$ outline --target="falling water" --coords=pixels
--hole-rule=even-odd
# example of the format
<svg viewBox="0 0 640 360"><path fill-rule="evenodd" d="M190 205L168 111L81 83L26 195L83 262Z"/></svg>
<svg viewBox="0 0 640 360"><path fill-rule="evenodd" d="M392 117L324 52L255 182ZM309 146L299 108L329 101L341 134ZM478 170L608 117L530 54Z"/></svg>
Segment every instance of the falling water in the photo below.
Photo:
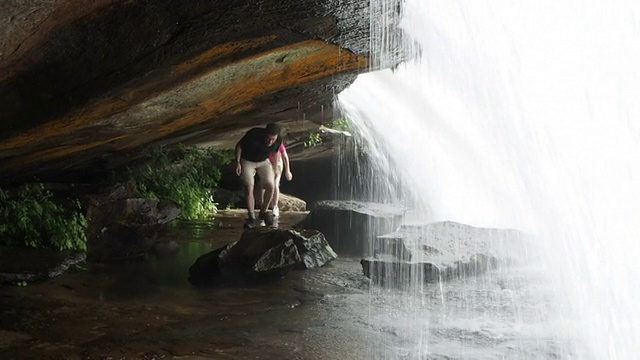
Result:
<svg viewBox="0 0 640 360"><path fill-rule="evenodd" d="M381 176L403 183L401 193L380 189L385 195L395 195L385 200L410 205L416 220L426 222L449 220L481 227L516 228L534 235L538 258L529 253L512 254L542 274L543 280L535 284L530 275L515 300L536 302L535 292L544 292L544 306L514 302L512 306L531 310L531 318L519 310L514 316L501 319L503 328L516 321L520 327L515 354L454 351L454 358L519 358L634 359L640 352L640 288L636 287L640 274L640 107L640 3L634 0L522 0L404 0L399 16L405 47L399 53L388 40L392 36L371 31L380 40L373 51L378 65L385 68L402 53L410 58L393 69L361 74L352 86L339 95L340 106L358 129ZM433 298L416 300L419 308L407 319L421 351L406 356L429 359L434 353L434 319L442 319L452 288L440 283L440 289L419 289L413 294L431 294ZM525 341L527 331L536 332L529 323L538 321L540 333L551 334L551 341ZM387 1L372 1L372 8L394 12L398 10ZM466 282L470 294L487 282L481 279ZM380 21L396 21L396 16L385 14ZM486 308L501 297L488 298ZM485 347L501 342L495 339ZM500 318L500 310L492 315Z"/></svg>

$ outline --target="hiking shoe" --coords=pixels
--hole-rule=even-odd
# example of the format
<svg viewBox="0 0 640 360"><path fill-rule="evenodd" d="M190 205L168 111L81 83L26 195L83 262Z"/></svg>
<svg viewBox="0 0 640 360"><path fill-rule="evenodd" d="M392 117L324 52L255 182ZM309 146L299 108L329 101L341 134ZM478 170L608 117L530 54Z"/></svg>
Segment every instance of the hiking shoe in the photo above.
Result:
<svg viewBox="0 0 640 360"><path fill-rule="evenodd" d="M274 217L279 217L280 213L278 206L275 206L272 211Z"/></svg>
<svg viewBox="0 0 640 360"><path fill-rule="evenodd" d="M256 219L252 217L250 217L245 221L244 228L248 229L252 229L252 228L256 227Z"/></svg>
<svg viewBox="0 0 640 360"><path fill-rule="evenodd" d="M266 226L271 226L274 220L274 218L273 214L266 213L260 215L259 218L263 224L262 226L268 225Z"/></svg>
<svg viewBox="0 0 640 360"><path fill-rule="evenodd" d="M259 226L265 226L267 222L268 218L267 214L265 213L260 213L258 217L259 222Z"/></svg>

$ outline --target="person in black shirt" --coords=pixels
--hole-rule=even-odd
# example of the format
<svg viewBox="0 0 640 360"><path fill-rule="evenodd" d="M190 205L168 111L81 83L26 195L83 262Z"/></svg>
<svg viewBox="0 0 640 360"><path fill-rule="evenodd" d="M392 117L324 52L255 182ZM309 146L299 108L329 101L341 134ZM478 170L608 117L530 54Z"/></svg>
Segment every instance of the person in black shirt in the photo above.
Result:
<svg viewBox="0 0 640 360"><path fill-rule="evenodd" d="M236 145L236 174L241 177L244 187L248 213L247 226L251 227L255 225L256 219L254 213L255 204L254 191L254 180L256 173L259 175L261 186L265 191L264 197L258 219L260 221L264 220L272 198L274 190L274 176L273 167L269 159L269 154L277 152L282 142L280 138L280 129L278 125L271 123L264 128L252 128L242 137Z"/></svg>

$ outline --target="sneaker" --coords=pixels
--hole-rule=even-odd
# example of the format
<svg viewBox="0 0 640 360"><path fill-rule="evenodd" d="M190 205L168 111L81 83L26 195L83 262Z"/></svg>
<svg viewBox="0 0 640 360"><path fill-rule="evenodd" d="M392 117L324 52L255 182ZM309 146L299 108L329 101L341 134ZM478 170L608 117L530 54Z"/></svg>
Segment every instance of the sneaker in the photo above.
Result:
<svg viewBox="0 0 640 360"><path fill-rule="evenodd" d="M280 214L278 206L275 206L272 211L274 217L279 217L279 213Z"/></svg>
<svg viewBox="0 0 640 360"><path fill-rule="evenodd" d="M256 219L252 217L250 217L245 221L244 228L249 229L251 229L255 227L256 225Z"/></svg>
<svg viewBox="0 0 640 360"><path fill-rule="evenodd" d="M265 226L270 224L272 219L272 217L265 213L261 213L258 218L260 222L260 226Z"/></svg>

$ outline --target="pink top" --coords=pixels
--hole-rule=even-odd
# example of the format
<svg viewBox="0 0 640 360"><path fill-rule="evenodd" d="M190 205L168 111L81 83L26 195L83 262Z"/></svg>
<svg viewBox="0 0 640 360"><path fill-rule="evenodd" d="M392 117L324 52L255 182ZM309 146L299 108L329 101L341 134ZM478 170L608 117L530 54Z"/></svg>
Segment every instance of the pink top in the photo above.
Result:
<svg viewBox="0 0 640 360"><path fill-rule="evenodd" d="M282 157L282 155L286 154L286 148L283 141L278 149L278 151L274 153L272 151L269 155L269 158L272 164L276 164L276 163L281 161Z"/></svg>

